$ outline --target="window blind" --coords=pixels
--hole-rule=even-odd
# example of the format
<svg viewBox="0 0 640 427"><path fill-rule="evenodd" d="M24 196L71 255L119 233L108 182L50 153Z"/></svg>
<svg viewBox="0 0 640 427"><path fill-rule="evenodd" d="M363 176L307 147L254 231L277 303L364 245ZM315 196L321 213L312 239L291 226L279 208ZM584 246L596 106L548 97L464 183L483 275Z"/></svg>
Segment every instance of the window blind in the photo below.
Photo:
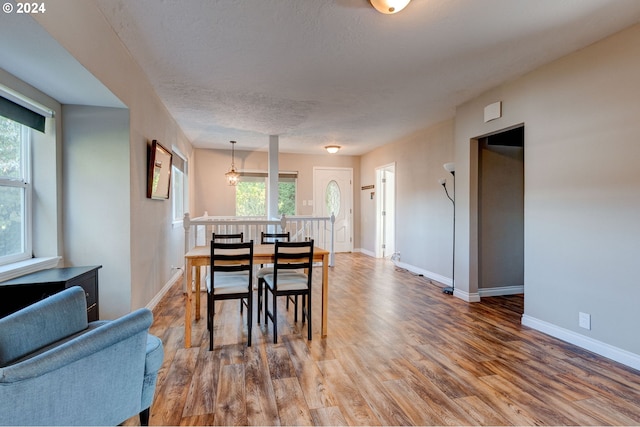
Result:
<svg viewBox="0 0 640 427"><path fill-rule="evenodd" d="M16 103L3 97L0 97L0 115L26 126L44 133L45 127L45 116L35 112Z"/></svg>
<svg viewBox="0 0 640 427"><path fill-rule="evenodd" d="M173 156L172 165L177 169L181 171L186 174L187 174L187 164L184 158L179 154L175 151L173 151Z"/></svg>
<svg viewBox="0 0 640 427"><path fill-rule="evenodd" d="M269 173L264 172L239 172L241 177L256 178L267 178ZM279 180L283 181L288 180L293 180L297 179L298 172L279 172L278 177L279 175Z"/></svg>

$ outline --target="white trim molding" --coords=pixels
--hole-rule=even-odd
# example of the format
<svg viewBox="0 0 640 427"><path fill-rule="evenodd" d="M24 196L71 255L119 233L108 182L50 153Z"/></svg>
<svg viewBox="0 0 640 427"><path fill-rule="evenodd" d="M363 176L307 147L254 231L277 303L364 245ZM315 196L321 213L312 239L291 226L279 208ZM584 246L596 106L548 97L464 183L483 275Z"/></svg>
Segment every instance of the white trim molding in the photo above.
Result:
<svg viewBox="0 0 640 427"><path fill-rule="evenodd" d="M415 266L398 261L394 261L395 265L398 267L419 275L423 276L443 284L446 286L452 286L452 279L433 272L416 267ZM467 302L480 302L480 295L477 293L470 293L456 288L454 291L454 296L463 300Z"/></svg>
<svg viewBox="0 0 640 427"><path fill-rule="evenodd" d="M175 283L181 280L183 275L183 268L179 267L169 280L167 281L163 287L145 307L153 311L153 310Z"/></svg>
<svg viewBox="0 0 640 427"><path fill-rule="evenodd" d="M363 248L358 248L354 249L354 252L359 252L370 257L375 258L375 253L371 251L367 250Z"/></svg>
<svg viewBox="0 0 640 427"><path fill-rule="evenodd" d="M460 290L459 288L455 288L454 291L454 296L455 296L467 302L480 302L481 300L479 293L475 292L474 293L470 293L466 291Z"/></svg>
<svg viewBox="0 0 640 427"><path fill-rule="evenodd" d="M640 355L610 345L575 332L536 318L524 314L521 321L522 325L526 326L567 342L635 369L640 370Z"/></svg>
<svg viewBox="0 0 640 427"><path fill-rule="evenodd" d="M483 288L478 290L478 293L481 298L484 297L505 296L508 295L524 294L524 285L518 285L516 286L506 286L490 288Z"/></svg>
<svg viewBox="0 0 640 427"><path fill-rule="evenodd" d="M2 266L0 266L0 283L14 278L46 269L57 267L62 257L57 256L55 257L49 257L33 258L23 261L13 263Z"/></svg>

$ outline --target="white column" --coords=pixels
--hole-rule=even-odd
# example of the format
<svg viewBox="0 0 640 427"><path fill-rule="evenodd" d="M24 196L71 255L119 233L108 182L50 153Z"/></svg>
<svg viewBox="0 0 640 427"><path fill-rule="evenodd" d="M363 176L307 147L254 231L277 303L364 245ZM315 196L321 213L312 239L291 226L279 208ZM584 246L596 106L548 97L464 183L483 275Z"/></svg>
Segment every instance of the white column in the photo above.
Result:
<svg viewBox="0 0 640 427"><path fill-rule="evenodd" d="M269 138L268 172L268 187L267 191L268 195L267 212L268 218L271 219L278 218L278 207L279 191L278 187L279 169L278 157L279 151L279 135L270 135Z"/></svg>

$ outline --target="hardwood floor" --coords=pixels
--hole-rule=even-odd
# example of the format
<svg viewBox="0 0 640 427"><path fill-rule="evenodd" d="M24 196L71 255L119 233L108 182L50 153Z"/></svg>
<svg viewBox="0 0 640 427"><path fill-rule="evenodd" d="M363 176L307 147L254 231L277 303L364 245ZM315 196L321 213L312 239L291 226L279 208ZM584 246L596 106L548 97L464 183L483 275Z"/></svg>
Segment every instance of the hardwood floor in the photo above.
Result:
<svg viewBox="0 0 640 427"><path fill-rule="evenodd" d="M253 326L253 347L246 348L246 322L240 317L238 301L220 301L215 323L216 337L214 351L209 353L206 326L206 303L202 303L202 318L194 325L193 348L184 349L183 296L178 285L157 306L151 332L163 338L166 359L160 372L150 425L601 425L640 425L640 376L639 372L522 326L523 298L519 296L484 298L481 303L467 303L440 292L439 287L425 278L395 269L392 263L358 254L337 254L335 267L330 269L329 336L320 339L320 285L314 288L313 341L307 341L303 326L294 324L292 312L280 311L279 344L272 344L271 326ZM320 270L314 270L314 283L320 283ZM124 425L135 425L138 419L131 419Z"/></svg>

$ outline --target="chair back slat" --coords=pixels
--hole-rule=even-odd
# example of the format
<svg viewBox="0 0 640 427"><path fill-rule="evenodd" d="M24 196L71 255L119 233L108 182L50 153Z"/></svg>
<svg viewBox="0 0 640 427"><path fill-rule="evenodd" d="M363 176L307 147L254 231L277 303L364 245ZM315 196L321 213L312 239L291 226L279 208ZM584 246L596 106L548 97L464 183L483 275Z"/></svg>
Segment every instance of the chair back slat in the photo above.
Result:
<svg viewBox="0 0 640 427"><path fill-rule="evenodd" d="M214 272L233 272L246 271L251 272L253 268L253 241L241 243L220 243L215 241L211 241L211 270Z"/></svg>
<svg viewBox="0 0 640 427"><path fill-rule="evenodd" d="M275 271L279 270L310 269L312 268L314 240L309 241L301 242L275 242L275 246L274 267Z"/></svg>
<svg viewBox="0 0 640 427"><path fill-rule="evenodd" d="M243 242L244 240L244 233L242 232L231 234L223 234L215 233L216 232L212 233L212 240L215 241L223 241L227 243L232 243L236 241L239 242Z"/></svg>
<svg viewBox="0 0 640 427"><path fill-rule="evenodd" d="M290 232L280 233L269 233L261 232L261 244L273 244L277 241L284 241L289 242L290 240Z"/></svg>

